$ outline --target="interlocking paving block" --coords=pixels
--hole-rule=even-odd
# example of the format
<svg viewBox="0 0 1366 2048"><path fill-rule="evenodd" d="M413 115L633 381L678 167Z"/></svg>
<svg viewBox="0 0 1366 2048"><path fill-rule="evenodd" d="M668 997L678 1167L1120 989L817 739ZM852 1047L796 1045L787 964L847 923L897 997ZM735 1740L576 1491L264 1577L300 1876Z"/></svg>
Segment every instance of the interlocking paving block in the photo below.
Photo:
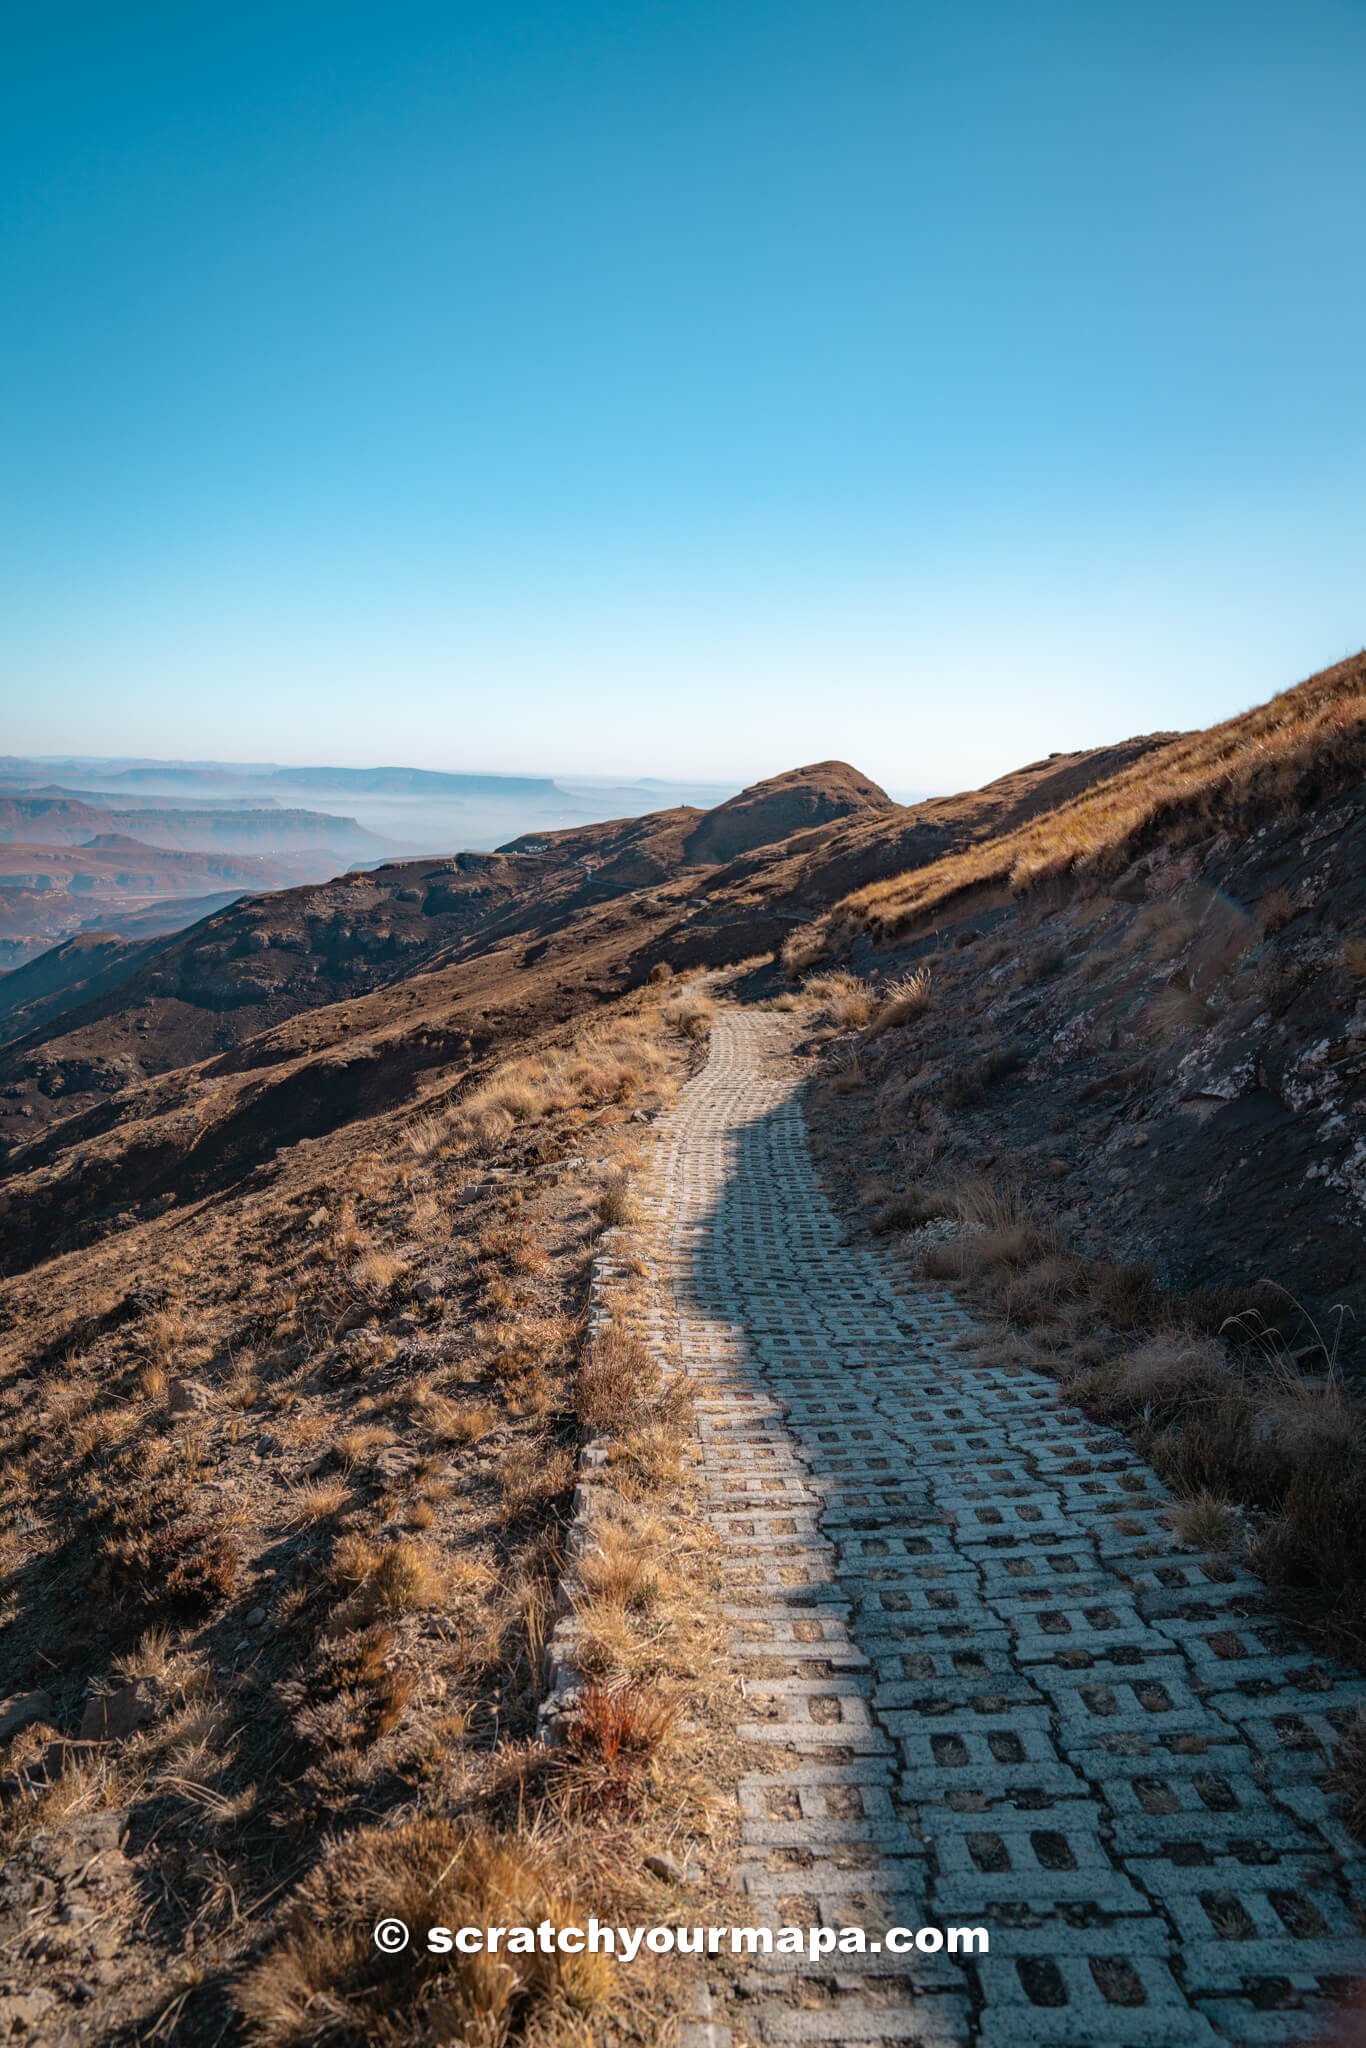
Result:
<svg viewBox="0 0 1366 2048"><path fill-rule="evenodd" d="M708 1062L661 1123L658 1176L644 1198L659 1297L643 1326L693 1378L708 1515L721 1543L732 1651L745 1693L745 1728L775 1759L740 1784L741 1878L767 1924L985 1925L988 1956L749 1957L726 1974L745 1994L731 2032L709 2008L682 2035L685 2044L901 2042L936 2048L1281 2048L1313 2038L1346 1981L1366 1968L1348 1891L1366 1878L1366 1853L1346 1835L1325 1787L1332 1754L1366 1684L1310 1655L1267 1614L1267 1591L1244 1571L1181 1549L1164 1488L1125 1438L1069 1409L1052 1381L986 1354L970 1316L945 1290L910 1279L887 1243L849 1245L813 1173L785 1020L752 1012L717 1017Z"/></svg>
<svg viewBox="0 0 1366 2048"><path fill-rule="evenodd" d="M939 1993L927 1998L918 1998L912 2006L896 2008L887 2005L842 2001L816 2007L788 2005L773 2001L760 2005L755 2022L760 2040L776 2044L811 2044L811 2048L829 2048L832 2043L903 2043L909 2048L948 2048L968 2039L969 2012L967 1999Z"/></svg>
<svg viewBox="0 0 1366 2048"><path fill-rule="evenodd" d="M1258 2004L1246 1999L1202 1998L1198 2006L1227 2041L1237 2043L1239 2048L1279 2048L1288 2041L1325 2047L1331 2038L1333 2005L1327 1998L1299 1995L1290 2005ZM1336 2048L1351 2048L1351 2038L1338 2034ZM1277 1990L1273 1985L1269 1994L1274 1998Z"/></svg>
<svg viewBox="0 0 1366 2048"><path fill-rule="evenodd" d="M984 2007L980 2039L998 2044L1031 2043L1088 2044L1088 2048L1109 2048L1131 2043L1137 2048L1181 2048L1186 2041L1211 2042L1218 2038L1191 2004L1166 1955L1168 1933L1155 1918L1080 1929L1047 1924L1012 1934L1008 1960L1002 1944L990 1965L980 1965Z"/></svg>

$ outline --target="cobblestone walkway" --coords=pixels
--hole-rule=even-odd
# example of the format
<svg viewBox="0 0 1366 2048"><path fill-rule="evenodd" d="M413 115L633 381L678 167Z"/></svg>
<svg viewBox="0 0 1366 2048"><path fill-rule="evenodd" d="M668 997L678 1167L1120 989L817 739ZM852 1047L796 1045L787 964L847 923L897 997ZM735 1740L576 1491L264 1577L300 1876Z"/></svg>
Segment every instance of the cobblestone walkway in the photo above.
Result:
<svg viewBox="0 0 1366 2048"><path fill-rule="evenodd" d="M672 1343L697 1384L708 1497L725 1540L735 1643L750 1718L743 1732L769 1748L773 1766L742 1784L743 1880L756 1925L986 1926L992 1952L975 1962L940 1954L728 1964L716 1988L738 1994L699 2042L983 2044L983 2048L1196 2048L1199 2043L1277 2044L1312 2040L1365 1958L1348 1895L1366 1900L1366 1862L1335 1821L1323 1785L1327 1753L1366 1685L1324 1666L1257 1612L1258 1583L1180 1548L1164 1524L1165 1491L1121 1438L1059 1403L1054 1384L1021 1367L974 1364L954 1343L972 1325L948 1293L896 1294L878 1248L851 1249L814 1179L783 1018L754 1013L719 1018L708 1063L667 1120L654 1209Z"/></svg>

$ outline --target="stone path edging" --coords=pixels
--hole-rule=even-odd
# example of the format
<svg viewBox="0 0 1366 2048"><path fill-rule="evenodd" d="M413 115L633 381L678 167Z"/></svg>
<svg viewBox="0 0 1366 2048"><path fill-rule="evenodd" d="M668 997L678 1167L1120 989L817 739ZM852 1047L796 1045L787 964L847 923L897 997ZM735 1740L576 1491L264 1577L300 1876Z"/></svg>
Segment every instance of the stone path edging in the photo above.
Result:
<svg viewBox="0 0 1366 2048"><path fill-rule="evenodd" d="M553 1747L561 1740L566 1721L576 1708L585 1680L577 1660L581 1626L577 1613L577 1596L581 1586L578 1565L593 1547L602 1501L593 1477L610 1463L610 1439L595 1435L580 1446L577 1478L565 1540L565 1562L557 1592L557 1617L543 1651L544 1691L537 1712L537 1739ZM623 1232L618 1226L600 1232L591 1266L585 1329L585 1346L612 1321L608 1297L611 1287L622 1280L624 1268L618 1249Z"/></svg>

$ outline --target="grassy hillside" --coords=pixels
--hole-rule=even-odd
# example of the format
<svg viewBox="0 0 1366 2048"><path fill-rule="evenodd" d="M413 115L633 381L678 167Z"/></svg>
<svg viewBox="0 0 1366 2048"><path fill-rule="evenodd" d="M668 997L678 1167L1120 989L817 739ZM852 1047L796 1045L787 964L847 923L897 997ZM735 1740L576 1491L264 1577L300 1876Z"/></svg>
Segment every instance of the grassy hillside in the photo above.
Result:
<svg viewBox="0 0 1366 2048"><path fill-rule="evenodd" d="M882 941L957 913L974 893L1025 893L1055 881L1081 887L1111 881L1151 847L1173 853L1222 832L1239 839L1270 819L1302 817L1329 796L1360 781L1366 764L1366 654L1358 654L1241 716L1202 732L1177 736L1139 761L1009 831L980 838L970 847L853 892L790 949L790 959L808 962L863 930Z"/></svg>

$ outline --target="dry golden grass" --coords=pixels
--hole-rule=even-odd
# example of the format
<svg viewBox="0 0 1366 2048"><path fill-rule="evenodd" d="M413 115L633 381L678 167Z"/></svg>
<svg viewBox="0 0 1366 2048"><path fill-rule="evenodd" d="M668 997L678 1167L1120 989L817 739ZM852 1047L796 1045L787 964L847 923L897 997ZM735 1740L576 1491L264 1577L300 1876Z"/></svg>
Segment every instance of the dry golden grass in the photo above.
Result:
<svg viewBox="0 0 1366 2048"><path fill-rule="evenodd" d="M448 1147L450 1140L450 1123L446 1116L434 1112L421 1115L406 1127L405 1142L418 1159L425 1162L439 1157Z"/></svg>
<svg viewBox="0 0 1366 2048"><path fill-rule="evenodd" d="M874 1011L876 997L867 983L851 973L840 971L822 973L810 977L804 982L801 993L803 1001L817 1012L827 1025L836 1030L855 1029L867 1024Z"/></svg>
<svg viewBox="0 0 1366 2048"><path fill-rule="evenodd" d="M290 1519L297 1524L315 1523L329 1520L341 1513L350 1499L350 1488L341 1481L320 1481L305 1482L292 1490L288 1511Z"/></svg>
<svg viewBox="0 0 1366 2048"><path fill-rule="evenodd" d="M145 1327L145 1338L150 1356L154 1362L164 1368L169 1367L183 1348L188 1334L188 1325L183 1313L180 1309L164 1308L158 1310L148 1317Z"/></svg>
<svg viewBox="0 0 1366 2048"><path fill-rule="evenodd" d="M1213 1021L1215 1012L1207 1001L1189 987L1173 986L1158 991L1148 1005L1143 1020L1145 1029L1156 1039L1169 1043L1205 1028Z"/></svg>
<svg viewBox="0 0 1366 2048"><path fill-rule="evenodd" d="M340 1536L333 1550L331 1573L333 1581L346 1597L337 1618L350 1628L362 1627L381 1618L392 1618L445 1605L446 1583L431 1552L404 1537L385 1542L354 1533Z"/></svg>
<svg viewBox="0 0 1366 2048"><path fill-rule="evenodd" d="M505 1454L498 1469L503 1512L509 1520L516 1521L565 1494L572 1482L575 1461L568 1450L545 1439L533 1439L513 1445Z"/></svg>
<svg viewBox="0 0 1366 2048"><path fill-rule="evenodd" d="M662 1586L656 1560L663 1546L663 1531L636 1515L627 1522L603 1523L596 1530L593 1543L578 1563L578 1578L586 1601L611 1604L635 1612L646 1612L658 1604Z"/></svg>
<svg viewBox="0 0 1366 2048"><path fill-rule="evenodd" d="M922 1017L930 1008L932 996L932 970L926 962L887 983L883 990L880 1003L869 1023L869 1033L876 1036L887 1029L901 1027Z"/></svg>
<svg viewBox="0 0 1366 2048"><path fill-rule="evenodd" d="M800 972L863 929L885 940L941 917L949 904L971 892L1024 892L1067 876L1093 889L1121 870L1157 838L1170 850L1217 828L1238 833L1270 815L1296 815L1306 802L1360 777L1366 768L1366 655L1359 654L1242 716L1207 730L1181 736L1110 779L1011 831L931 864L854 892L825 917L793 934L783 952L790 971Z"/></svg>
<svg viewBox="0 0 1366 2048"><path fill-rule="evenodd" d="M342 1433L334 1438L332 1448L335 1455L347 1470L366 1464L376 1452L389 1446L395 1441L395 1432L386 1425L370 1423Z"/></svg>
<svg viewBox="0 0 1366 2048"><path fill-rule="evenodd" d="M594 1984L557 1969L544 1997L516 1990L501 2013L449 1976L404 1977L360 1935L351 1966L338 1950L356 1928L354 1886L339 1887L334 1925L317 1924L311 1958L289 1950L301 1926L280 1886L375 1816L392 1844L414 1803L489 1841L553 1830L557 1866L583 1874L590 1908L609 1912L660 1822L702 1810L685 1772L631 1771L631 1805L596 1805L527 1742L535 1717L575 1462L572 1367L595 1190L626 1163L624 1104L666 1100L689 1055L650 995L470 1083L456 1073L419 1108L376 1120L362 1150L348 1131L283 1155L271 1186L144 1226L66 1263L80 1283L61 1339L21 1284L21 1312L0 1334L0 1441L5 1482L0 1545L8 1569L34 1570L7 1517L62 1493L66 1521L37 1578L62 1610L28 1632L63 1670L62 1727L84 1689L150 1673L168 1688L162 1717L106 1758L72 1757L43 1796L0 1817L4 1850L98 1807L146 1803L177 1876L147 1948L128 1951L149 1995L181 1953L215 1954L213 2002L248 1962L260 1992L249 2026L257 2039L445 2042L468 2021L469 2038L587 2042ZM584 1593L606 1640L622 1615L628 1655L670 1673L696 1649L696 1572L683 1595L667 1576L669 1548L695 1555L673 1508L689 1469L666 1418L684 1411L653 1373L616 1403L626 1424L611 1482L643 1522ZM196 1967L172 1984L165 2013L132 2012L139 2039L216 2029ZM201 1375L214 1391L209 1409L168 1422L162 1410L172 1379ZM227 1601L267 1619L224 1666L213 1632L245 1622ZM173 1273L163 1321L126 1305ZM41 1386L45 1428L37 1435L10 1394ZM187 1651L217 1678L197 1693L175 1675ZM632 2040L651 2038L642 1990L631 1986ZM67 1522L93 1560L87 1586L66 1537ZM52 1739L44 1731L22 1753L36 1762ZM485 1178L475 1160L496 1155L500 1172ZM559 1162L586 1151L584 1174Z"/></svg>
<svg viewBox="0 0 1366 2048"><path fill-rule="evenodd" d="M703 994L695 993L683 997L667 1005L663 1013L666 1022L686 1038L695 1042L703 1042L709 1037L715 1016L715 1004Z"/></svg>
<svg viewBox="0 0 1366 2048"><path fill-rule="evenodd" d="M1230 1502L1210 1493L1202 1491L1174 1506L1169 1517L1174 1532L1186 1545L1217 1554L1233 1553L1241 1548L1243 1536L1242 1522L1236 1510Z"/></svg>
<svg viewBox="0 0 1366 2048"><path fill-rule="evenodd" d="M571 1042L502 1062L489 1077L453 1103L426 1111L408 1124L405 1135L410 1150L423 1161L448 1155L486 1158L503 1148L518 1128L544 1118L598 1104L629 1101L648 1086L666 1094L665 1057L658 1042L655 1016L648 1011L621 1015L577 1032ZM691 1036L706 1036L700 1022L706 999L695 997L664 1012L671 1028L683 1029ZM692 1024L675 1014L697 1012Z"/></svg>
<svg viewBox="0 0 1366 2048"><path fill-rule="evenodd" d="M1120 1423L1156 1423L1190 1415L1192 1411L1227 1399L1235 1381L1226 1350L1214 1340L1178 1330L1153 1335L1106 1366L1103 1384L1094 1390L1090 1404L1112 1421Z"/></svg>
<svg viewBox="0 0 1366 2048"><path fill-rule="evenodd" d="M382 1916L396 1917L412 1928L573 1923L586 1917L575 1900L562 1890L551 1861L525 1841L441 1818L421 1817L392 1828L365 1828L337 1847L301 1887L283 1933L245 1979L238 1997L250 2040L265 2048L323 2048L323 2044L372 2043L378 2048L433 2048L453 2040L495 2048L537 2024L600 2010L613 1995L615 1965L610 1957L522 1954L376 1957L371 1929Z"/></svg>
<svg viewBox="0 0 1366 2048"><path fill-rule="evenodd" d="M356 1290L378 1301L386 1300L395 1292L409 1271L406 1261L391 1251L380 1247L374 1247L364 1252L350 1267L348 1277Z"/></svg>
<svg viewBox="0 0 1366 2048"><path fill-rule="evenodd" d="M691 1412L687 1388L679 1377L667 1379L649 1347L614 1322L596 1336L578 1371L575 1386L576 1409L583 1427L590 1434L609 1435L627 1442L639 1430L680 1423Z"/></svg>
<svg viewBox="0 0 1366 2048"><path fill-rule="evenodd" d="M450 1130L453 1143L461 1150L477 1157L487 1156L497 1152L511 1136L515 1126L513 1117L499 1103L485 1102L475 1105L464 1105L452 1115Z"/></svg>
<svg viewBox="0 0 1366 2048"><path fill-rule="evenodd" d="M618 1228L631 1225L637 1218L637 1208L628 1180L624 1175L615 1175L604 1188L596 1204L597 1217L604 1228Z"/></svg>
<svg viewBox="0 0 1366 2048"><path fill-rule="evenodd" d="M499 1412L490 1401L455 1402L443 1397L438 1397L422 1405L421 1425L438 1443L461 1446L480 1442L495 1430L499 1421Z"/></svg>

